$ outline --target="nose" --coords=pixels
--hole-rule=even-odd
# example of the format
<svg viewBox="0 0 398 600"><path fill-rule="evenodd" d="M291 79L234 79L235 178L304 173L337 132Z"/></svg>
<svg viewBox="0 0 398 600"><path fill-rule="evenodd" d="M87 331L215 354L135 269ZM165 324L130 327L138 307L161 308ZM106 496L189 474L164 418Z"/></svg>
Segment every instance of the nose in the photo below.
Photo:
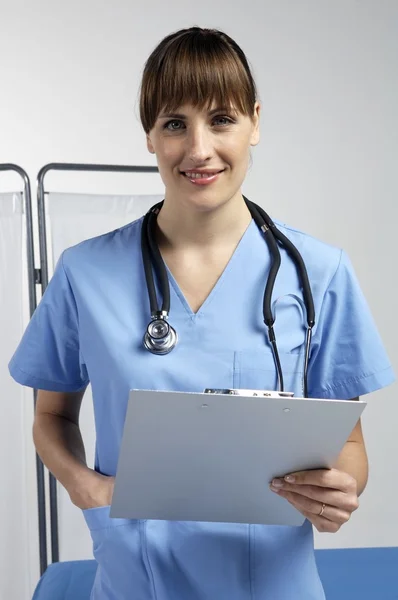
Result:
<svg viewBox="0 0 398 600"><path fill-rule="evenodd" d="M202 163L206 162L211 157L213 152L211 135L205 126L201 125L191 126L187 132L186 141L186 156L193 164L198 166Z"/></svg>

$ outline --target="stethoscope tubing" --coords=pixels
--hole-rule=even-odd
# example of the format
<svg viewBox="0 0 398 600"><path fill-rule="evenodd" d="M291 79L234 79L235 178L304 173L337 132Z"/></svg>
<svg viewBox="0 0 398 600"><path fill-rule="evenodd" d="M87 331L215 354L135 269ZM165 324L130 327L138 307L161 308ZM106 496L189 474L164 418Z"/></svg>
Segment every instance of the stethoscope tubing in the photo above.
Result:
<svg viewBox="0 0 398 600"><path fill-rule="evenodd" d="M263 234L271 255L271 265L264 292L263 303L263 319L268 331L269 342L273 353L277 374L279 391L284 391L283 372L278 351L274 327L275 319L272 313L272 295L276 279L281 263L281 257L278 244L283 246L295 265L302 287L307 319L307 326L305 344L303 378L303 396L308 398L308 371L312 334L312 330L315 324L315 309L307 271L301 255L292 242L279 230L266 212L260 207L243 196L245 202L256 224ZM170 311L170 288L167 270L156 241L157 233L157 216L163 204L163 200L151 208L144 217L141 234L141 247L152 320L159 319L167 319ZM162 297L162 306L159 310L153 274L152 264L159 280ZM165 354L164 349L158 354ZM157 353L153 348L149 351ZM167 351L172 350L173 346Z"/></svg>

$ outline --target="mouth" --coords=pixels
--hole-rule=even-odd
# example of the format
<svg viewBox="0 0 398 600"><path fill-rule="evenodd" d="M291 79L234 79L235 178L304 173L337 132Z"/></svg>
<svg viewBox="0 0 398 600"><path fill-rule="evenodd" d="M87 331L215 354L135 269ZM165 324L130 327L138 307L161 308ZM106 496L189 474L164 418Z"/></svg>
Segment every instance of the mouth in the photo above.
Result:
<svg viewBox="0 0 398 600"><path fill-rule="evenodd" d="M189 182L195 185L207 185L217 180L222 173L223 173L225 169L224 170L203 172L197 171L192 171L180 172L183 176L189 180Z"/></svg>

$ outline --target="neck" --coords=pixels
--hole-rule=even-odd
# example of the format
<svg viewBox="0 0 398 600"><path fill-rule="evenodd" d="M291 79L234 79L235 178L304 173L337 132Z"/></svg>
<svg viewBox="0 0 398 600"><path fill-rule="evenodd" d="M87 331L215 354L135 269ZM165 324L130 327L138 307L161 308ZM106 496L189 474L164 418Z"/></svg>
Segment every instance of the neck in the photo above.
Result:
<svg viewBox="0 0 398 600"><path fill-rule="evenodd" d="M243 235L251 221L251 215L240 192L232 199L212 210L198 210L195 206L174 203L166 198L157 219L159 234L159 247L163 249L176 250L183 248L211 246L215 244L226 243L237 243Z"/></svg>

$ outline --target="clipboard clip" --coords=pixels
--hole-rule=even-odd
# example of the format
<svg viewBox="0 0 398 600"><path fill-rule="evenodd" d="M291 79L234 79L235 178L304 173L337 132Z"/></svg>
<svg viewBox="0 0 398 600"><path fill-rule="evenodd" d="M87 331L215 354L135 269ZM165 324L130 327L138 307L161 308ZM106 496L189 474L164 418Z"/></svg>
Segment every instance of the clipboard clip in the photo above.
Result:
<svg viewBox="0 0 398 600"><path fill-rule="evenodd" d="M263 390L245 389L221 388L205 388L204 393L207 394L218 394L240 396L262 397L275 398L290 398L294 397L294 392L280 391Z"/></svg>

